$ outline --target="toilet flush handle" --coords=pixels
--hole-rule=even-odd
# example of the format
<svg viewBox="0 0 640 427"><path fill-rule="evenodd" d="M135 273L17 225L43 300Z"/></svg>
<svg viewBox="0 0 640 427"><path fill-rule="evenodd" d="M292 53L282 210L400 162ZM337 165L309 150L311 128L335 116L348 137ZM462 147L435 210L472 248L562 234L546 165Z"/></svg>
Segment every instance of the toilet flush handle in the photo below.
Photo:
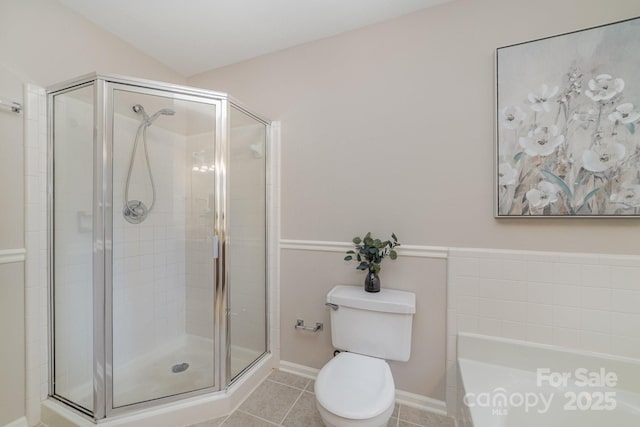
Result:
<svg viewBox="0 0 640 427"><path fill-rule="evenodd" d="M339 306L336 304L331 303L327 302L324 304L334 310L338 310Z"/></svg>

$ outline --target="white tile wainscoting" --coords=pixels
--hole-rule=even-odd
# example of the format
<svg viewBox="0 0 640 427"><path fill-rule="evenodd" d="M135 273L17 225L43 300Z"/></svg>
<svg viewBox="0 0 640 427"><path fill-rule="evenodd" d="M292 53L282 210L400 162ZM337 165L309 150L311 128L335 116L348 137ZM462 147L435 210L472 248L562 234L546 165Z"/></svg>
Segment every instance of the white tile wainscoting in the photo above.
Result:
<svg viewBox="0 0 640 427"><path fill-rule="evenodd" d="M605 353L640 359L640 256L474 249L450 248L448 270L447 351L447 404L450 415L456 412L457 396L456 339L458 332L469 332L492 336L567 347L585 351Z"/></svg>

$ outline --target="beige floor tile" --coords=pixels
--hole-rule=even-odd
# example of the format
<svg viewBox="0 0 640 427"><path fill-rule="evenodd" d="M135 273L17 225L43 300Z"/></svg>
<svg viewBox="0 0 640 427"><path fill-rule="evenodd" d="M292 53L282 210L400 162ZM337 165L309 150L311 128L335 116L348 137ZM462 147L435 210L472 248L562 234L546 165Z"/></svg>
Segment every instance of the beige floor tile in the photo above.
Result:
<svg viewBox="0 0 640 427"><path fill-rule="evenodd" d="M401 422L404 421L417 425L427 427L454 427L455 425L452 418L403 405L400 405L399 412L400 426L408 425Z"/></svg>
<svg viewBox="0 0 640 427"><path fill-rule="evenodd" d="M397 418L398 416L399 408L399 404L396 403L394 406L394 410L392 414L392 417Z"/></svg>
<svg viewBox="0 0 640 427"><path fill-rule="evenodd" d="M283 423L283 426L288 427L325 427L316 406L315 395L305 391L296 402L292 409L286 417Z"/></svg>
<svg viewBox="0 0 640 427"><path fill-rule="evenodd" d="M249 414L239 411L235 411L230 417L225 420L221 427L272 427L275 425L277 425L255 417Z"/></svg>
<svg viewBox="0 0 640 427"><path fill-rule="evenodd" d="M313 393L316 391L314 390L315 384L315 380L310 380L309 385L308 383L305 389L305 390L310 392Z"/></svg>
<svg viewBox="0 0 640 427"><path fill-rule="evenodd" d="M391 417L387 425L387 427L397 427L398 425L398 419L394 417Z"/></svg>
<svg viewBox="0 0 640 427"><path fill-rule="evenodd" d="M287 413L298 397L304 391L271 381L264 381L247 399L240 407L240 410L275 423L281 423Z"/></svg>
<svg viewBox="0 0 640 427"><path fill-rule="evenodd" d="M225 417L222 417L205 421L187 426L190 427L219 427L224 421L227 417L228 416L223 416Z"/></svg>
<svg viewBox="0 0 640 427"><path fill-rule="evenodd" d="M300 389L304 389L310 381L309 379L296 375L278 370L274 370L272 374L268 377L268 381L269 380L277 382L293 387Z"/></svg>

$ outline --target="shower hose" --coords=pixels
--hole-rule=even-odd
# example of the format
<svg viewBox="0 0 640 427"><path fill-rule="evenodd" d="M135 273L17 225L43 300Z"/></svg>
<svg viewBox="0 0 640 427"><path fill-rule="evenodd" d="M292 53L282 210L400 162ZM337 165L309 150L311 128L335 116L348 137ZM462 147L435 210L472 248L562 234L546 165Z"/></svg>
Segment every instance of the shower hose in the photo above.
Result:
<svg viewBox="0 0 640 427"><path fill-rule="evenodd" d="M123 213L126 220L136 224L142 222L152 210L155 204L156 198L156 193L155 186L149 159L147 144L146 132L151 123L147 120L143 120L137 130L129 165L125 188ZM141 139L142 141L146 167L151 184L152 190L152 200L150 206L147 208L142 201L136 200L129 200L129 191L131 176L136 154Z"/></svg>

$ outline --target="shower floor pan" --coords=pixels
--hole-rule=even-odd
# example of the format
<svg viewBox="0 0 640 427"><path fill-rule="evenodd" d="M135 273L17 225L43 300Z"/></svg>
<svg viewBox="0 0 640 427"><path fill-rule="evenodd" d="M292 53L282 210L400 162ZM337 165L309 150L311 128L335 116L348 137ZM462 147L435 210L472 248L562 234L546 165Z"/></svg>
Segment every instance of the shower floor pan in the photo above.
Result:
<svg viewBox="0 0 640 427"><path fill-rule="evenodd" d="M124 365L120 369L114 368L113 399L114 407L118 407L214 386L213 370L213 344L212 340L191 335L186 335L169 346L155 350Z"/></svg>
<svg viewBox="0 0 640 427"><path fill-rule="evenodd" d="M119 407L205 388L212 387L214 383L213 370L212 340L192 335L186 335L172 343L135 359L118 369L114 368L113 399L114 407ZM235 377L260 356L262 352L235 346L231 346L231 378ZM70 392L68 396L63 396L85 407L90 407L91 384L86 384Z"/></svg>

